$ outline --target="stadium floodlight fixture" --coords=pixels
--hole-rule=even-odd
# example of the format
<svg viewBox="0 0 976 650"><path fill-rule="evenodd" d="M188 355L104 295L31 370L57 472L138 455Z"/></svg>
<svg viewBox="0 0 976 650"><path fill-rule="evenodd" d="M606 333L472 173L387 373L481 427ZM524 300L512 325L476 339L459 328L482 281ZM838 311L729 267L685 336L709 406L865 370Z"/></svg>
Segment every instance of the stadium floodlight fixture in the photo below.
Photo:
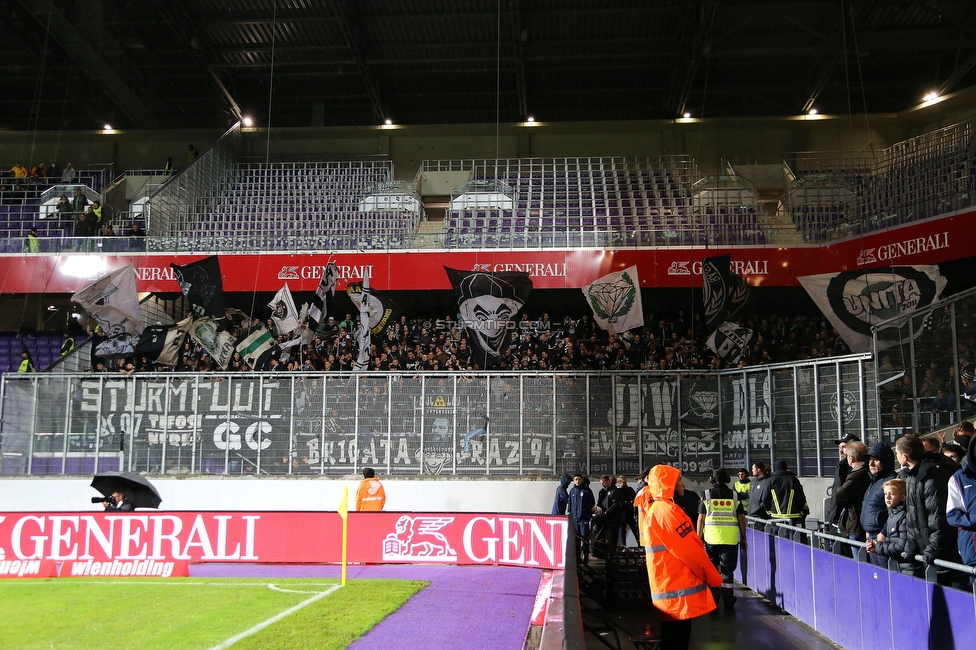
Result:
<svg viewBox="0 0 976 650"><path fill-rule="evenodd" d="M924 102L931 102L939 98L939 92L931 91L927 93L922 98Z"/></svg>
<svg viewBox="0 0 976 650"><path fill-rule="evenodd" d="M249 127L253 125L253 119L249 116L244 116L242 120L242 122L245 127Z"/></svg>
<svg viewBox="0 0 976 650"><path fill-rule="evenodd" d="M690 117L692 116L691 112L687 111L683 113L683 117L686 119L692 118Z"/></svg>
<svg viewBox="0 0 976 650"><path fill-rule="evenodd" d="M532 123L536 122L534 116L528 116L527 118L527 122Z"/></svg>
<svg viewBox="0 0 976 650"><path fill-rule="evenodd" d="M385 125L389 126L393 124L392 119L388 118L386 118L384 124L385 122Z"/></svg>
<svg viewBox="0 0 976 650"><path fill-rule="evenodd" d="M818 109L814 108L810 108L808 112L809 115L817 115L818 113Z"/></svg>

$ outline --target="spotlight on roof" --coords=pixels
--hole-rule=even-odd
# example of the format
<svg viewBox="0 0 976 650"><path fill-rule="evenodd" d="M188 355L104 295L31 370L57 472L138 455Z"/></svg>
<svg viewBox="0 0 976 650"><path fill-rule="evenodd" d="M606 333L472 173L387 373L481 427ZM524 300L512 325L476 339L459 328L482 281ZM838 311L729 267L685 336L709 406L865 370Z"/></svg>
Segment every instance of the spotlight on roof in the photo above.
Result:
<svg viewBox="0 0 976 650"><path fill-rule="evenodd" d="M392 119L388 118L386 118L385 121L385 125L387 125L388 126L393 124Z"/></svg>
<svg viewBox="0 0 976 650"><path fill-rule="evenodd" d="M816 115L818 114L818 110L815 108L811 108L808 112L809 115Z"/></svg>
<svg viewBox="0 0 976 650"><path fill-rule="evenodd" d="M687 119L691 118L692 115L691 112L684 112L683 114L683 118Z"/></svg>
<svg viewBox="0 0 976 650"><path fill-rule="evenodd" d="M243 116L242 122L245 127L249 127L253 125L253 121L251 117L247 116Z"/></svg>
<svg viewBox="0 0 976 650"><path fill-rule="evenodd" d="M925 94L922 98L924 102L930 102L935 100L939 98L939 93L932 91Z"/></svg>
<svg viewBox="0 0 976 650"><path fill-rule="evenodd" d="M103 125L103 130L107 131L111 131L112 130L112 126L111 125L106 123L106 124Z"/></svg>
<svg viewBox="0 0 976 650"><path fill-rule="evenodd" d="M536 122L534 116L528 116L527 118L527 122L532 123Z"/></svg>

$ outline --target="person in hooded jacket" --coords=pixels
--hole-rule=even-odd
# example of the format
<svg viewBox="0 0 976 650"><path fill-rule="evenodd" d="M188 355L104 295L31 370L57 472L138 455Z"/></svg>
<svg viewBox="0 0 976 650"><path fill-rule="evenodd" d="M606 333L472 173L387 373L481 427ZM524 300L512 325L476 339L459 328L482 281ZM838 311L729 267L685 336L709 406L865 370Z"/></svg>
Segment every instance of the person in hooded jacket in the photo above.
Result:
<svg viewBox="0 0 976 650"><path fill-rule="evenodd" d="M569 501L568 486L572 481L572 477L565 472L560 479L559 485L556 489L551 515L565 516L567 512L567 508Z"/></svg>
<svg viewBox="0 0 976 650"><path fill-rule="evenodd" d="M906 481L906 512L905 519L908 538L908 547L905 553L906 560L915 563L915 574L920 576L924 569L914 558L918 555L922 555L926 564L932 564L935 559L956 560L956 528L948 523L946 516L949 481L954 474L941 459L950 460L940 454L926 454L921 441L916 436L904 435L896 443L896 458L904 467L899 476Z"/></svg>
<svg viewBox="0 0 976 650"><path fill-rule="evenodd" d="M788 469L788 465L784 459L779 459L774 462L774 471L764 484L762 491L762 507L765 511L767 518L795 526L802 527L809 512L809 508L803 487L796 475ZM789 538L791 534L787 529L779 529L776 534Z"/></svg>
<svg viewBox="0 0 976 650"><path fill-rule="evenodd" d="M660 648L684 650L689 646L693 619L716 610L716 603L709 588L719 588L723 582L722 577L711 562L691 520L674 499L686 492L680 470L671 466L657 465L652 468L648 476L648 489L653 501L645 519L646 561L652 604L661 623L662 636Z"/></svg>
<svg viewBox="0 0 976 650"><path fill-rule="evenodd" d="M866 541L876 540L879 533L883 533L888 517L888 507L885 502L884 483L896 477L894 466L894 453L886 442L878 442L872 446L868 453L869 486L864 496L861 508L860 523L865 533ZM871 562L883 567L887 566L886 558L877 554L871 554L869 558Z"/></svg>
<svg viewBox="0 0 976 650"><path fill-rule="evenodd" d="M951 478L948 485L947 520L950 525L957 527L957 546L963 563L969 566L976 567L976 461L976 437L970 441L963 468L957 471Z"/></svg>

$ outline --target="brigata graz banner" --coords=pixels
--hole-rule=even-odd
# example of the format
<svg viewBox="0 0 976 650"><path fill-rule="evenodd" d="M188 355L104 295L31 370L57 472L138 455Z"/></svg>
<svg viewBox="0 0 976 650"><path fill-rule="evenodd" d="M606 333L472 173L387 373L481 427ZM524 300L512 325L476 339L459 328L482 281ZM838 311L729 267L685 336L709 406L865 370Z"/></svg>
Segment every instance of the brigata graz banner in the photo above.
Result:
<svg viewBox="0 0 976 650"><path fill-rule="evenodd" d="M181 562L340 563L342 520L336 512L136 512L129 513L0 513L0 565L17 562L15 574L37 560L39 573L49 573L47 562L69 563L77 575L154 575L164 577L180 574ZM348 562L357 563L491 564L545 568L563 568L567 521L561 517L514 514L431 513L349 513L348 538ZM23 574L8 577L28 577L35 572L23 569Z"/></svg>
<svg viewBox="0 0 976 650"><path fill-rule="evenodd" d="M315 292L328 263L336 263L336 288L343 292L349 283L360 282L368 275L372 288L382 290L447 290L452 288L442 267L477 273L527 273L535 289L580 289L613 272L636 266L641 288L702 286L702 259L731 253L730 270L753 286L798 286L797 277L864 268L941 263L971 257L976 246L976 231L971 227L973 210L822 246L713 248L680 247L633 249L433 250L371 252L343 251L332 253L244 253L219 255L219 266L224 292L277 292L286 282L291 292ZM154 253L100 255L64 254L0 254L0 293L72 293L111 271L133 264L139 292L180 292L179 281L171 265L185 266L206 258L198 254Z"/></svg>

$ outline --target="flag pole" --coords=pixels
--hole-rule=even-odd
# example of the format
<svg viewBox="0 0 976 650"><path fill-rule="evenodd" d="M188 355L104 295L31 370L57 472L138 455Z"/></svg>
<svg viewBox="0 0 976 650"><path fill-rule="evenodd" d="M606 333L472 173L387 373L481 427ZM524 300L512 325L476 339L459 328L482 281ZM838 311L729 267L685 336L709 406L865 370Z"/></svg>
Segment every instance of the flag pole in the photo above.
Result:
<svg viewBox="0 0 976 650"><path fill-rule="evenodd" d="M341 586L345 586L347 575L347 544L348 522L348 486L343 486L343 495L339 510L339 513L342 518L342 537L341 570Z"/></svg>

